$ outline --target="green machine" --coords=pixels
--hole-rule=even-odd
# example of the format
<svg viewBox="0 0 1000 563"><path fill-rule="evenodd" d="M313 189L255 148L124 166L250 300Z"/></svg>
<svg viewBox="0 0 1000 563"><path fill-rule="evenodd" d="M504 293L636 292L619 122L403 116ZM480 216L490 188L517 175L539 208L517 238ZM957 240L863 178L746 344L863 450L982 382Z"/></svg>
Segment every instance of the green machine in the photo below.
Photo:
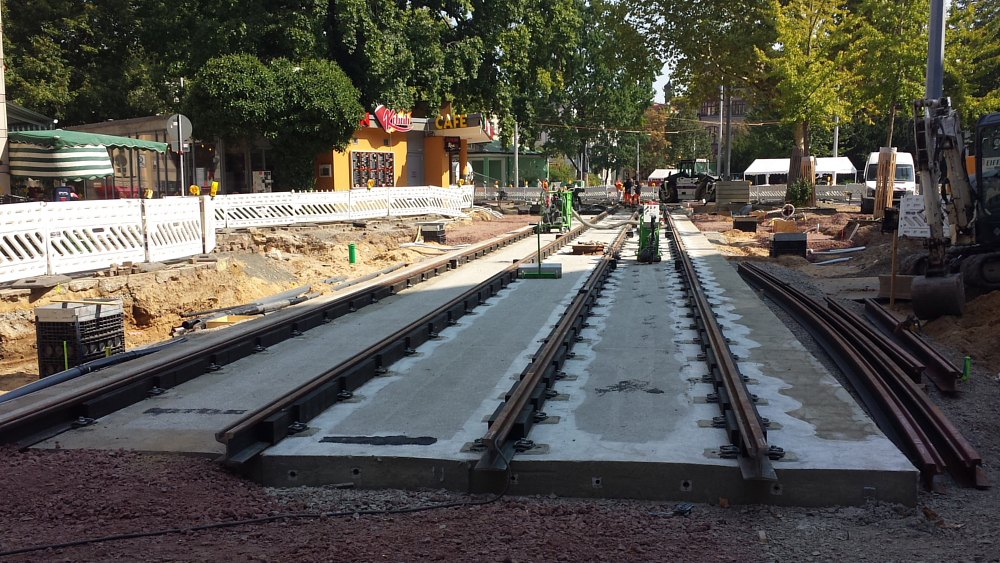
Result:
<svg viewBox="0 0 1000 563"><path fill-rule="evenodd" d="M639 247L637 253L637 262L641 264L646 263L657 263L661 261L661 257L659 243L659 238L661 218L659 205L655 203L648 203L644 205L638 231L639 237L638 236Z"/></svg>
<svg viewBox="0 0 1000 563"><path fill-rule="evenodd" d="M547 191L543 189L540 200L540 211L541 219L538 228L543 232L548 233L555 229L562 233L571 230L572 212L572 191L564 190Z"/></svg>

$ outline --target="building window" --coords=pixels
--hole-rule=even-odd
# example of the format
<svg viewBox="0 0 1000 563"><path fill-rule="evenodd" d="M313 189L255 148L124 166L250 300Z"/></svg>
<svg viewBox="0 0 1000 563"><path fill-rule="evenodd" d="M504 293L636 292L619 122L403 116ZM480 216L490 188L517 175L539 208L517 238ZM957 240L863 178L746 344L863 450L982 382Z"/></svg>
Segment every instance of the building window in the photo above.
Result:
<svg viewBox="0 0 1000 563"><path fill-rule="evenodd" d="M732 110L733 116L738 116L736 117L744 116L746 109L746 104L744 100L740 99L734 99L732 103Z"/></svg>
<svg viewBox="0 0 1000 563"><path fill-rule="evenodd" d="M319 176L329 178L327 177L332 177L332 164L321 164L319 167Z"/></svg>
<svg viewBox="0 0 1000 563"><path fill-rule="evenodd" d="M700 116L706 116L717 115L717 104L716 100L708 100L701 103Z"/></svg>

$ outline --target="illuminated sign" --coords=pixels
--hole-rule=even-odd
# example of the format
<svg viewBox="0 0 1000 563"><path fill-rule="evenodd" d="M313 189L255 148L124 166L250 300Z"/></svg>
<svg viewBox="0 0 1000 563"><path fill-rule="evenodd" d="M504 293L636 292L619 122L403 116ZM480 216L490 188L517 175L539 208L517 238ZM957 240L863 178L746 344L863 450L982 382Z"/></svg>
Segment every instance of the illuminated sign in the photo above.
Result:
<svg viewBox="0 0 1000 563"><path fill-rule="evenodd" d="M445 151L450 153L455 152L460 152L461 143L461 139L458 137L444 137L444 143Z"/></svg>
<svg viewBox="0 0 1000 563"><path fill-rule="evenodd" d="M411 131L412 121L410 112L395 111L387 108L383 105L380 105L374 109L374 115L379 124L385 131L390 133L394 131L406 132Z"/></svg>

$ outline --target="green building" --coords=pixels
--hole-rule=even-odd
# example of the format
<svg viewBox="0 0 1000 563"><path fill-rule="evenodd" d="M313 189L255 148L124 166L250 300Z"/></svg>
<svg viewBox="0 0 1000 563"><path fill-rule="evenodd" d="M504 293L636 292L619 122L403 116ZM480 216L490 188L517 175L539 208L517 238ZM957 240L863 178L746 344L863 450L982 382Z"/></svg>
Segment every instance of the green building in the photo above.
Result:
<svg viewBox="0 0 1000 563"><path fill-rule="evenodd" d="M474 183L479 186L488 185L492 186L496 181L503 187L514 183L514 155L511 146L503 148L498 140L489 143L469 145L468 154L468 161L472 168L474 176ZM533 185L540 180L548 180L548 161L546 157L536 151L520 152L518 159L520 180L522 185L526 181Z"/></svg>

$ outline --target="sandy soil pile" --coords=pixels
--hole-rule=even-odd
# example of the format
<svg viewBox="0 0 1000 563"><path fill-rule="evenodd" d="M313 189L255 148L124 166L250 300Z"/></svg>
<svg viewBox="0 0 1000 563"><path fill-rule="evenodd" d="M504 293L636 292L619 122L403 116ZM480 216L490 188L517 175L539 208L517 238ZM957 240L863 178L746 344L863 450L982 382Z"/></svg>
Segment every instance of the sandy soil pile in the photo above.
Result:
<svg viewBox="0 0 1000 563"><path fill-rule="evenodd" d="M998 346L998 329L1000 329L1000 291L995 291L980 296L966 304L966 311L963 317L941 317L922 326L922 330L937 342L953 347L961 353L971 357L974 362L981 364L992 373L1000 375L1000 346Z"/></svg>

